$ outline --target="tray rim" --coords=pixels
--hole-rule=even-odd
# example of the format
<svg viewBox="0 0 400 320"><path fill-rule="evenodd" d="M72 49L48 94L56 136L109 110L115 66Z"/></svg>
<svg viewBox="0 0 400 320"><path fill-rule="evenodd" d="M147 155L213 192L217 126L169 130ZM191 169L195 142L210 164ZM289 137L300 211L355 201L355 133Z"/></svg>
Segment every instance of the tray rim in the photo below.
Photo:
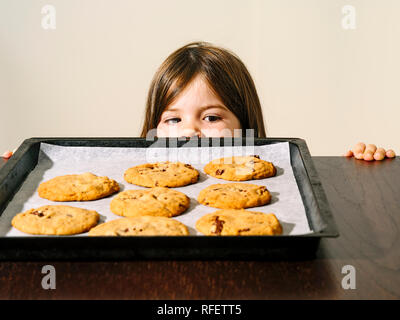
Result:
<svg viewBox="0 0 400 320"><path fill-rule="evenodd" d="M313 161L305 140L301 138L289 137L268 137L264 138L254 137L254 142L259 141L269 141L274 143L287 142L295 144L299 149L299 153L312 188L311 189L320 215L327 227L321 231L298 235L251 236L244 236L248 239L259 239L277 238L281 239L306 238L334 238L339 237L338 229L333 216L324 190L320 181L318 173L315 168ZM142 137L33 137L24 140L13 155L0 169L0 184L18 163L28 149L29 150L34 144L41 143L47 143L60 140L73 142L86 141L142 141L147 139ZM0 236L0 242L3 239L29 239L33 240L40 239L62 239L71 238L82 239L103 238L111 239L110 237L104 236L89 237L80 235L64 236L44 236L30 235L25 237L11 236ZM216 239L237 241L243 237L231 236L211 236L187 235L184 239L209 239L211 238ZM167 238L183 239L179 236L140 236L141 239ZM327 208L326 212L321 213L320 201L324 201ZM170 139L178 139L175 137L169 138L156 138L149 142L153 142L156 140L165 140L169 143ZM179 138L178 140L184 142L189 140L189 138ZM314 188L319 190L319 196L316 195ZM234 139L240 139L244 141L244 137L240 138L231 138ZM209 137L207 139L219 139ZM220 142L224 139L220 137ZM126 237L132 239L136 237ZM221 240L212 240L216 242Z"/></svg>

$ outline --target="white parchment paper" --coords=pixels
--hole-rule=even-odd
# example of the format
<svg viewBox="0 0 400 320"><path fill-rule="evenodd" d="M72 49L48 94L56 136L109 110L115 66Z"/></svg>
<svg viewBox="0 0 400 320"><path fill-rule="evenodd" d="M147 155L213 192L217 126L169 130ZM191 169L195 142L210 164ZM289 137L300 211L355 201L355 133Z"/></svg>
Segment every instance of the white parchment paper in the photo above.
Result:
<svg viewBox="0 0 400 320"><path fill-rule="evenodd" d="M172 218L185 224L192 235L201 235L195 228L196 221L205 214L213 212L220 209L205 206L198 203L197 198L199 191L212 184L231 182L206 175L203 170L204 165L213 159L238 155L259 155L261 159L272 162L277 168L277 176L269 178L242 182L266 186L272 196L271 203L260 207L247 208L246 210L275 214L283 226L283 235L297 235L311 233L305 210L290 162L289 142L283 142L270 145L258 146L239 146L217 147L211 146L199 148L195 147L165 148L125 148L103 147L65 147L41 143L38 164L28 176L21 187L0 217L0 236L31 236L17 230L11 226L11 219L18 213L23 212L29 209L51 204L63 204L97 211L101 215L100 223L122 218L112 213L109 206L114 195L99 200L80 202L53 202L39 197L37 191L39 184L57 176L69 174L77 174L88 172L101 176L107 176L120 184L121 190L140 189L146 188L127 183L123 178L125 170L131 167L148 162L167 161L179 161L190 164L200 172L200 177L198 183L174 189L184 193L191 199L191 204L188 210L180 216ZM86 232L77 236L87 236Z"/></svg>

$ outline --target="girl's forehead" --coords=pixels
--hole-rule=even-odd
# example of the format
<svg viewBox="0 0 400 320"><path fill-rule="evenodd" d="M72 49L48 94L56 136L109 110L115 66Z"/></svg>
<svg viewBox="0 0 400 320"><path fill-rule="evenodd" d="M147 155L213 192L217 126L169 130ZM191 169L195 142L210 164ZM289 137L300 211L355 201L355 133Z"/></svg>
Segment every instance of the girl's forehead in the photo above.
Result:
<svg viewBox="0 0 400 320"><path fill-rule="evenodd" d="M224 105L222 101L210 86L207 81L203 76L199 75L192 79L181 93L166 107L165 112L174 109L178 109L183 107L188 108L189 106L198 107L202 107L208 105Z"/></svg>

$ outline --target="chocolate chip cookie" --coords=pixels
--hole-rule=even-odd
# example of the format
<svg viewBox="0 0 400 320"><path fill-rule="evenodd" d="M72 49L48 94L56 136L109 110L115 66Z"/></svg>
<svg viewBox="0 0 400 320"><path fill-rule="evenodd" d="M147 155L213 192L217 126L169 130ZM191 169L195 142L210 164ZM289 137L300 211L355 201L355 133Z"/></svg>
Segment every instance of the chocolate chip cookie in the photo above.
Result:
<svg viewBox="0 0 400 320"><path fill-rule="evenodd" d="M182 192L164 187L153 187L155 188L136 190L127 190L120 193L111 201L110 210L117 215L128 217L149 215L152 216L159 216L170 217L179 215L188 209L191 200L184 194Z"/></svg>
<svg viewBox="0 0 400 320"><path fill-rule="evenodd" d="M95 200L106 197L119 191L119 184L114 180L110 179L107 177L100 177L88 172L83 174L76 174L60 176L54 178L40 184L38 190L39 197L54 201L84 201Z"/></svg>
<svg viewBox="0 0 400 320"><path fill-rule="evenodd" d="M161 236L183 236L189 234L188 229L185 225L178 221L170 218L150 216L142 216L138 217L132 217L113 220L99 225L89 231L89 236Z"/></svg>
<svg viewBox="0 0 400 320"><path fill-rule="evenodd" d="M154 187L158 186L163 187L178 187L183 186L197 182L199 177L199 172L189 164L178 162L174 162L164 161L166 162L148 163L129 168L124 175L124 179L129 183L146 187Z"/></svg>
<svg viewBox="0 0 400 320"><path fill-rule="evenodd" d="M282 234L282 228L280 223L274 214L266 214L261 212L232 209L224 209L202 216L196 223L196 229L200 232L206 235L226 235L230 236L249 235L277 235Z"/></svg>
<svg viewBox="0 0 400 320"><path fill-rule="evenodd" d="M12 226L21 231L26 233L40 235L69 235L82 233L87 231L98 223L99 218L99 214L95 211L88 210L69 206L59 205L47 205L34 209L30 209L25 212L17 214L12 220Z"/></svg>
<svg viewBox="0 0 400 320"><path fill-rule="evenodd" d="M199 203L212 207L224 209L239 209L260 206L270 203L271 199L270 193L265 186L245 183L227 183L225 184L217 184L211 185L200 191L198 198Z"/></svg>
<svg viewBox="0 0 400 320"><path fill-rule="evenodd" d="M268 178L276 175L276 168L272 163L261 159L256 154L251 156L237 156L215 159L208 163L204 168L205 173L216 178L233 181L243 181L247 180Z"/></svg>

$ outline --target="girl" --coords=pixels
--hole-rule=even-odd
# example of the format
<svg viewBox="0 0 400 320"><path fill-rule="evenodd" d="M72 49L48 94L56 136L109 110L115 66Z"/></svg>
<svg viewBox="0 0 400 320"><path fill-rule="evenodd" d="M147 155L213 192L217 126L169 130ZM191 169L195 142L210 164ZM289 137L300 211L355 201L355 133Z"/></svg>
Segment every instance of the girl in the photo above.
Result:
<svg viewBox="0 0 400 320"><path fill-rule="evenodd" d="M254 137L266 137L264 122L260 101L253 80L243 62L233 53L225 49L203 42L194 42L186 45L172 53L162 64L153 78L148 94L144 122L141 133L141 138L149 135L161 137L209 137L242 136L246 129L254 129ZM387 157L395 157L393 150L386 151L373 145L359 143L352 150L347 152L345 156L354 156L358 159L371 160L381 160ZM10 157L12 153L7 151L2 157Z"/></svg>
<svg viewBox="0 0 400 320"><path fill-rule="evenodd" d="M195 42L187 45L172 53L164 62L156 73L152 81L148 95L144 125L142 129L141 137L145 137L151 129L156 130L157 137L178 136L217 136L233 135L235 129L254 129L259 137L266 137L261 106L254 83L244 64L233 54L223 49L204 43Z"/></svg>
<svg viewBox="0 0 400 320"><path fill-rule="evenodd" d="M256 137L266 137L261 106L254 83L246 67L236 55L229 51L203 42L194 42L186 45L171 54L160 67L153 78L148 95L144 125L140 137L145 137L152 129L158 137L179 136L207 136L212 137L235 136L235 132L242 133L236 129L254 129ZM360 143L344 155L350 157L354 155L357 159L370 160L383 160L385 156L390 158L395 156L393 149L386 151L373 145Z"/></svg>

